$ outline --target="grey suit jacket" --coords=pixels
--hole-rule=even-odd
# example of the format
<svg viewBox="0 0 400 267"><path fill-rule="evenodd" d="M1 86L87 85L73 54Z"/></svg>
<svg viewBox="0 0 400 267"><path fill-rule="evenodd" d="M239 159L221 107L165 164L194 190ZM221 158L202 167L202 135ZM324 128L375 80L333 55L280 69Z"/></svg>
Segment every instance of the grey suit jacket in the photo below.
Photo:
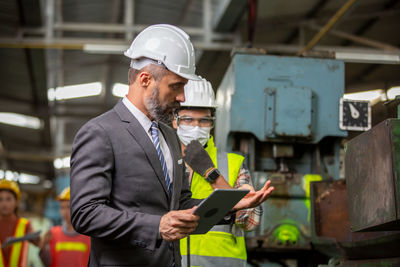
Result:
<svg viewBox="0 0 400 267"><path fill-rule="evenodd" d="M199 203L199 200L191 199L191 194L185 174L185 167L183 162L178 138L173 129L162 123L158 124L171 151L174 166L172 198L168 195L163 173L156 149L144 129L120 100L113 109L91 120L80 129L74 140L71 158L71 218L73 226L78 232L91 237L91 246L89 266L172 266L174 261L176 266L180 266L179 242L168 242L158 239L159 225L161 217L170 210L185 209L190 208Z"/></svg>

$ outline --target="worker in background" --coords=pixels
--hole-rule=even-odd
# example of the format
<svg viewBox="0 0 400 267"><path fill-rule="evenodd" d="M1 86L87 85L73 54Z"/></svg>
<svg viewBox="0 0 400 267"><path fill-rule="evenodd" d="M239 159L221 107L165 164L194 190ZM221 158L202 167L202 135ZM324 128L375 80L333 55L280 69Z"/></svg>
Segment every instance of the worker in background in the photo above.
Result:
<svg viewBox="0 0 400 267"><path fill-rule="evenodd" d="M0 267L19 267L26 266L26 262L28 251L27 238L25 241L15 242L8 245L6 243L7 238L21 238L28 234L33 233L33 230L28 219L18 216L17 213L18 206L21 195L20 190L16 182L2 179L0 181L0 244L1 248L0 259ZM38 245L40 241L39 235L33 235L29 241L36 245Z"/></svg>
<svg viewBox="0 0 400 267"><path fill-rule="evenodd" d="M47 232L42 241L40 255L44 265L53 267L74 266L74 267L87 266L90 249L90 237L76 233L71 223L70 208L70 187L66 187L58 196L57 199L60 204L60 212L62 220L62 225L52 227L49 232Z"/></svg>
<svg viewBox="0 0 400 267"><path fill-rule="evenodd" d="M210 83L204 79L200 81L189 81L185 87L185 102L181 103L181 107L175 110L175 117L173 123L179 137L187 166L190 188L192 192L192 197L202 199L208 197L216 188L239 189L248 189L254 192L249 172L244 165L244 157L240 155L221 151L216 148L210 132L214 125L216 104L214 92ZM214 226L206 235L189 235L190 244L189 249L191 266L246 266L247 256L244 235L244 231L252 231L258 224L263 210L259 207L238 211L230 224ZM183 257L182 265L187 267L187 238L180 240L181 253Z"/></svg>

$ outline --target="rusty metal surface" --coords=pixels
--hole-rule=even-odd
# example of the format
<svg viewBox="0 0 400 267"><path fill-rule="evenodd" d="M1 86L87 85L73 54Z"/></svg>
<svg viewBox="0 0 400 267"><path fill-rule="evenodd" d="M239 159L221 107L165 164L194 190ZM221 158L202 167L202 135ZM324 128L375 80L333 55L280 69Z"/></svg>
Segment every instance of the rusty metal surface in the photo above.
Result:
<svg viewBox="0 0 400 267"><path fill-rule="evenodd" d="M318 237L327 237L334 238L338 241L346 241L350 239L349 234L350 223L349 222L347 209L342 208L347 206L347 196L346 187L344 181L339 181L331 184L325 183L313 183L312 186L315 192L314 207L315 232Z"/></svg>
<svg viewBox="0 0 400 267"><path fill-rule="evenodd" d="M347 145L347 149L345 159L345 175L347 183L349 202L349 214L352 231L381 230L400 230L400 219L397 210L399 193L396 188L396 184L398 185L396 172L394 167L393 154L400 151L395 152L393 142L399 142L399 139L393 138L392 129L392 121L399 121L394 119L389 119L379 124L369 131L364 133L349 141Z"/></svg>
<svg viewBox="0 0 400 267"><path fill-rule="evenodd" d="M311 241L315 248L323 253L332 257L340 257L352 259L387 257L393 257L400 256L400 250L397 248L400 243L400 231L361 232L351 232L348 209L348 202L346 184L344 180L332 182L315 182L311 184Z"/></svg>

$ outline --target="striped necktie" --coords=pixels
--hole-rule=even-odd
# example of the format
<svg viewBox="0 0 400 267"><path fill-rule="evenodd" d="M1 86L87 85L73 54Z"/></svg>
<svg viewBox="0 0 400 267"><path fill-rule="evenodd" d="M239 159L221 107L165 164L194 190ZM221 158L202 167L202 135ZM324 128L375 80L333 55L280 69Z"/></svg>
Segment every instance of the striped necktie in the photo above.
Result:
<svg viewBox="0 0 400 267"><path fill-rule="evenodd" d="M168 171L165 159L163 154L161 150L159 139L159 131L157 123L154 121L153 120L150 130L152 131L151 132L153 143L157 151L159 159L161 163L161 167L162 167L165 179L165 180L169 195L171 195L171 187L170 178L168 174Z"/></svg>

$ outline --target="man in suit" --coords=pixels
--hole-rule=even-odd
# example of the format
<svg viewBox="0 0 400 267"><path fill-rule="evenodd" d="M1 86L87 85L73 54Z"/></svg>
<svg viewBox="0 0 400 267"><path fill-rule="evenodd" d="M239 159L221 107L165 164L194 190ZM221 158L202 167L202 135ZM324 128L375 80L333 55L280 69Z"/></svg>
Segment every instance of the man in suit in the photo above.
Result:
<svg viewBox="0 0 400 267"><path fill-rule="evenodd" d="M196 80L194 50L187 34L177 27L163 24L150 26L139 34L125 53L131 60L129 72L129 92L113 109L90 121L81 128L75 137L71 159L71 217L74 228L79 232L91 237L91 250L88 266L180 266L179 240L195 230L199 217L193 214L194 208L201 200L192 199L187 180L184 175L185 167L182 159L179 141L173 129L162 122L173 119L173 109L179 107L179 103L185 101L184 87L188 79ZM238 209L257 205L268 197L270 190L267 184L263 189L252 194L234 207Z"/></svg>

